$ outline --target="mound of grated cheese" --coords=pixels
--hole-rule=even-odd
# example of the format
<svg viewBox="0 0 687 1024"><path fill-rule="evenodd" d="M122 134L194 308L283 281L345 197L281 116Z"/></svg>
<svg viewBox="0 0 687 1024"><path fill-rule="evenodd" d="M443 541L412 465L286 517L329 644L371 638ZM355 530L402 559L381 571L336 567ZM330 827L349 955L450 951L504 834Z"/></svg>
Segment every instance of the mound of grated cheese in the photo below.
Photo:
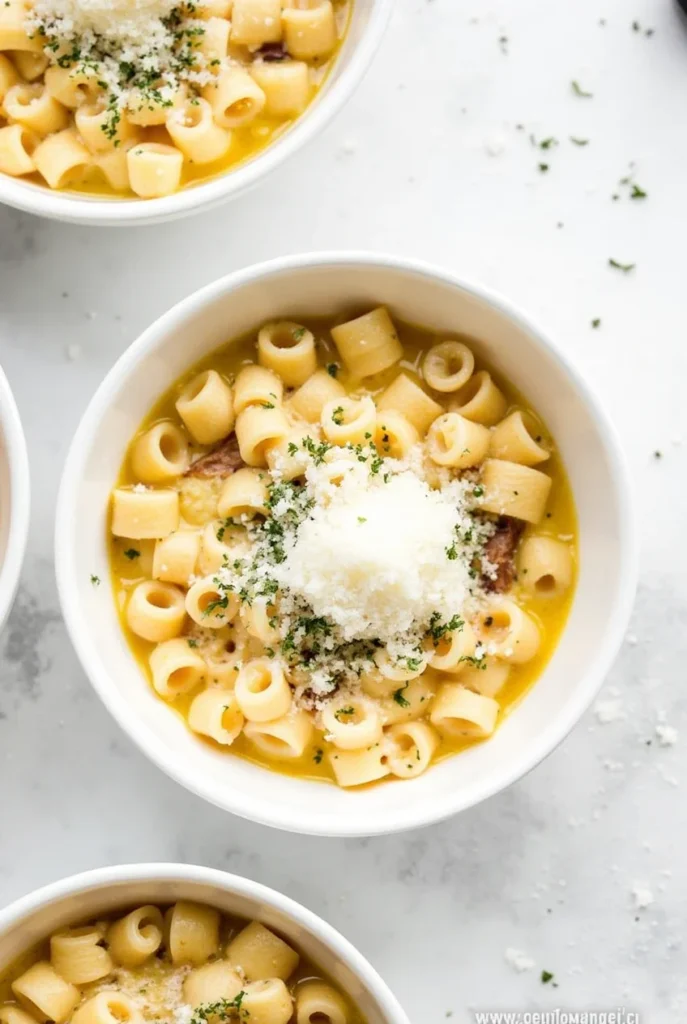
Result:
<svg viewBox="0 0 687 1024"><path fill-rule="evenodd" d="M382 477L371 478L364 467L352 467L340 485L322 498L328 486L326 467L314 467L307 480L319 499L308 518L286 542L286 560L272 570L279 583L311 606L315 615L325 617L337 625L344 640L374 639L386 644L426 623L437 612L447 620L465 605L469 587L468 570L464 560L446 558L461 523L454 492L433 491L410 470L397 474L385 483Z"/></svg>

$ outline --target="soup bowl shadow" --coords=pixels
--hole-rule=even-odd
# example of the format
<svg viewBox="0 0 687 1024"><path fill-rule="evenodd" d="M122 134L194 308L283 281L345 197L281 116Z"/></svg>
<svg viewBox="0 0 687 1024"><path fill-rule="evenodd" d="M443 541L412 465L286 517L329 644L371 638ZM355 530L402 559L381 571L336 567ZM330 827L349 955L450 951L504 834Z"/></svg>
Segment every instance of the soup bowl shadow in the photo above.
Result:
<svg viewBox="0 0 687 1024"><path fill-rule="evenodd" d="M57 507L56 566L59 592L66 623L85 672L113 716L147 756L179 783L220 808L258 822L295 832L333 836L363 836L411 829L445 819L491 796L523 776L555 748L577 722L598 691L620 645L633 603L637 569L637 548L632 495L623 454L601 403L566 356L532 321L499 296L441 270L416 262L375 254L320 253L280 259L244 269L202 289L167 312L131 345L107 376L93 398L76 433L65 466ZM215 749L195 738L178 715L165 707L146 682L122 632L109 584L107 529L109 498L131 439L153 404L189 367L221 345L273 318L353 314L382 302L398 317L442 333L462 333L476 339L476 352L517 387L542 416L557 443L572 486L579 521L579 578L567 626L541 678L490 739L436 765L416 779L351 790L279 774ZM89 583L93 573L106 582L96 590Z"/></svg>
<svg viewBox="0 0 687 1024"><path fill-rule="evenodd" d="M19 582L27 542L30 513L30 484L28 455L19 413L7 379L0 368L0 630L5 623L11 609Z"/></svg>
<svg viewBox="0 0 687 1024"><path fill-rule="evenodd" d="M276 931L308 958L345 992L369 1024L411 1024L396 999L370 964L342 935L311 911L276 891L246 878L201 866L177 864L131 864L93 870L57 881L19 899L0 912L0 973L24 951L43 941L55 931L125 909L148 904L169 904L181 899L208 904L227 914L258 921Z"/></svg>

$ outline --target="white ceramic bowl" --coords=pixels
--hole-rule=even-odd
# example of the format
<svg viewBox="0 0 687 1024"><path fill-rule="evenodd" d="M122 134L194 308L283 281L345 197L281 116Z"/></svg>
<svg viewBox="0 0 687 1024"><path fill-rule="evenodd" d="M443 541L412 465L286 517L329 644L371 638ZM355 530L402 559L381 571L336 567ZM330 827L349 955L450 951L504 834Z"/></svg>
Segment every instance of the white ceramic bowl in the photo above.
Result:
<svg viewBox="0 0 687 1024"><path fill-rule="evenodd" d="M169 903L181 899L204 902L230 914L257 920L276 930L289 940L346 992L370 1024L409 1024L409 1020L384 982L362 955L330 925L296 902L265 886L241 877L205 867L179 864L134 864L104 868L72 876L44 887L18 900L0 912L0 974L25 949L44 939L56 929L102 916L120 908L151 903Z"/></svg>
<svg viewBox="0 0 687 1024"><path fill-rule="evenodd" d="M277 140L254 158L223 175L196 186L187 188L167 197L150 200L101 199L51 190L46 186L0 174L0 202L40 216L77 224L127 226L174 220L190 213L211 208L249 189L325 126L345 103L361 80L382 38L394 0L355 0L351 22L345 42L325 85L308 110Z"/></svg>
<svg viewBox="0 0 687 1024"><path fill-rule="evenodd" d="M67 626L87 675L116 719L148 756L180 783L220 807L253 820L298 832L331 835L367 835L401 830L443 819L490 796L522 776L554 748L575 724L597 691L618 649L632 604L636 574L636 546L631 492L621 452L603 408L562 352L524 316L499 297L434 268L385 256L323 253L281 259L235 273L197 292L160 318L121 357L94 396L77 431L65 467L57 509L56 558L59 590ZM108 581L106 530L108 499L130 439L155 401L191 364L226 341L270 319L350 311L385 302L401 318L447 332L461 331L479 340L478 350L526 395L543 416L558 443L572 483L579 515L581 572L573 607L562 641L541 679L490 740L435 766L416 780L348 791L271 772L198 742L177 715L166 709L145 682L121 632L109 584L95 592L88 581L92 572Z"/></svg>
<svg viewBox="0 0 687 1024"><path fill-rule="evenodd" d="M16 593L24 557L28 532L30 512L30 491L28 454L18 411L7 379L0 368L0 630L4 624L9 613Z"/></svg>

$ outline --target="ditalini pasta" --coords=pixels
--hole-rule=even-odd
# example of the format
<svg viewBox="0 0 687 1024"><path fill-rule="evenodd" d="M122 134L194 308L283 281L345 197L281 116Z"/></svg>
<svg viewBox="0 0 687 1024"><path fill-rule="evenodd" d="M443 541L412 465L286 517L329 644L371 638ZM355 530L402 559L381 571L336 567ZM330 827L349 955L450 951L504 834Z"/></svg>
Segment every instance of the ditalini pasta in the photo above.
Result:
<svg viewBox="0 0 687 1024"><path fill-rule="evenodd" d="M113 1024L161 1021L189 1024L365 1024L350 999L287 941L259 922L233 919L206 905L181 901L168 908L143 905L90 923L62 929L17 959L0 977L0 1024Z"/></svg>
<svg viewBox="0 0 687 1024"><path fill-rule="evenodd" d="M0 173L42 182L51 188L147 199L170 195L186 185L220 174L262 151L304 112L323 83L344 38L353 0L151 0L145 3L116 3L111 0L4 0L0 5ZM296 352L280 372L288 383L307 368L307 358Z"/></svg>
<svg viewBox="0 0 687 1024"><path fill-rule="evenodd" d="M331 780L347 788L384 779L413 779L445 755L487 738L540 674L560 635L573 595L577 561L575 514L570 489L552 437L518 393L478 360L479 345L464 337L440 337L397 322L382 306L341 323L273 321L208 357L164 396L134 439L112 498L112 576L124 627L156 693L182 716L199 740L281 771Z"/></svg>

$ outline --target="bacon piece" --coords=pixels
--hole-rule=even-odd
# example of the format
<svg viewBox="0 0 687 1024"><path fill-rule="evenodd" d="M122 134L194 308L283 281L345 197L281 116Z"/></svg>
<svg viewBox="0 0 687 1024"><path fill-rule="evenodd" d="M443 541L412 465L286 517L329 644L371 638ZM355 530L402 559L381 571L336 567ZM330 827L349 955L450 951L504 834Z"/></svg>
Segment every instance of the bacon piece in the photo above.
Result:
<svg viewBox="0 0 687 1024"><path fill-rule="evenodd" d="M497 522L496 531L487 542L484 549L485 558L498 569L495 577L483 575L482 580L485 589L491 592L502 593L508 590L514 581L516 573L514 557L517 546L524 528L524 523L509 516L500 516Z"/></svg>
<svg viewBox="0 0 687 1024"><path fill-rule="evenodd" d="M229 476L238 469L245 465L240 453L236 436L233 432L228 438L221 442L213 449L193 462L184 475L203 478L208 478Z"/></svg>
<svg viewBox="0 0 687 1024"><path fill-rule="evenodd" d="M288 59L289 55L283 44L279 42L264 43L256 52L256 56L267 62L276 62Z"/></svg>

